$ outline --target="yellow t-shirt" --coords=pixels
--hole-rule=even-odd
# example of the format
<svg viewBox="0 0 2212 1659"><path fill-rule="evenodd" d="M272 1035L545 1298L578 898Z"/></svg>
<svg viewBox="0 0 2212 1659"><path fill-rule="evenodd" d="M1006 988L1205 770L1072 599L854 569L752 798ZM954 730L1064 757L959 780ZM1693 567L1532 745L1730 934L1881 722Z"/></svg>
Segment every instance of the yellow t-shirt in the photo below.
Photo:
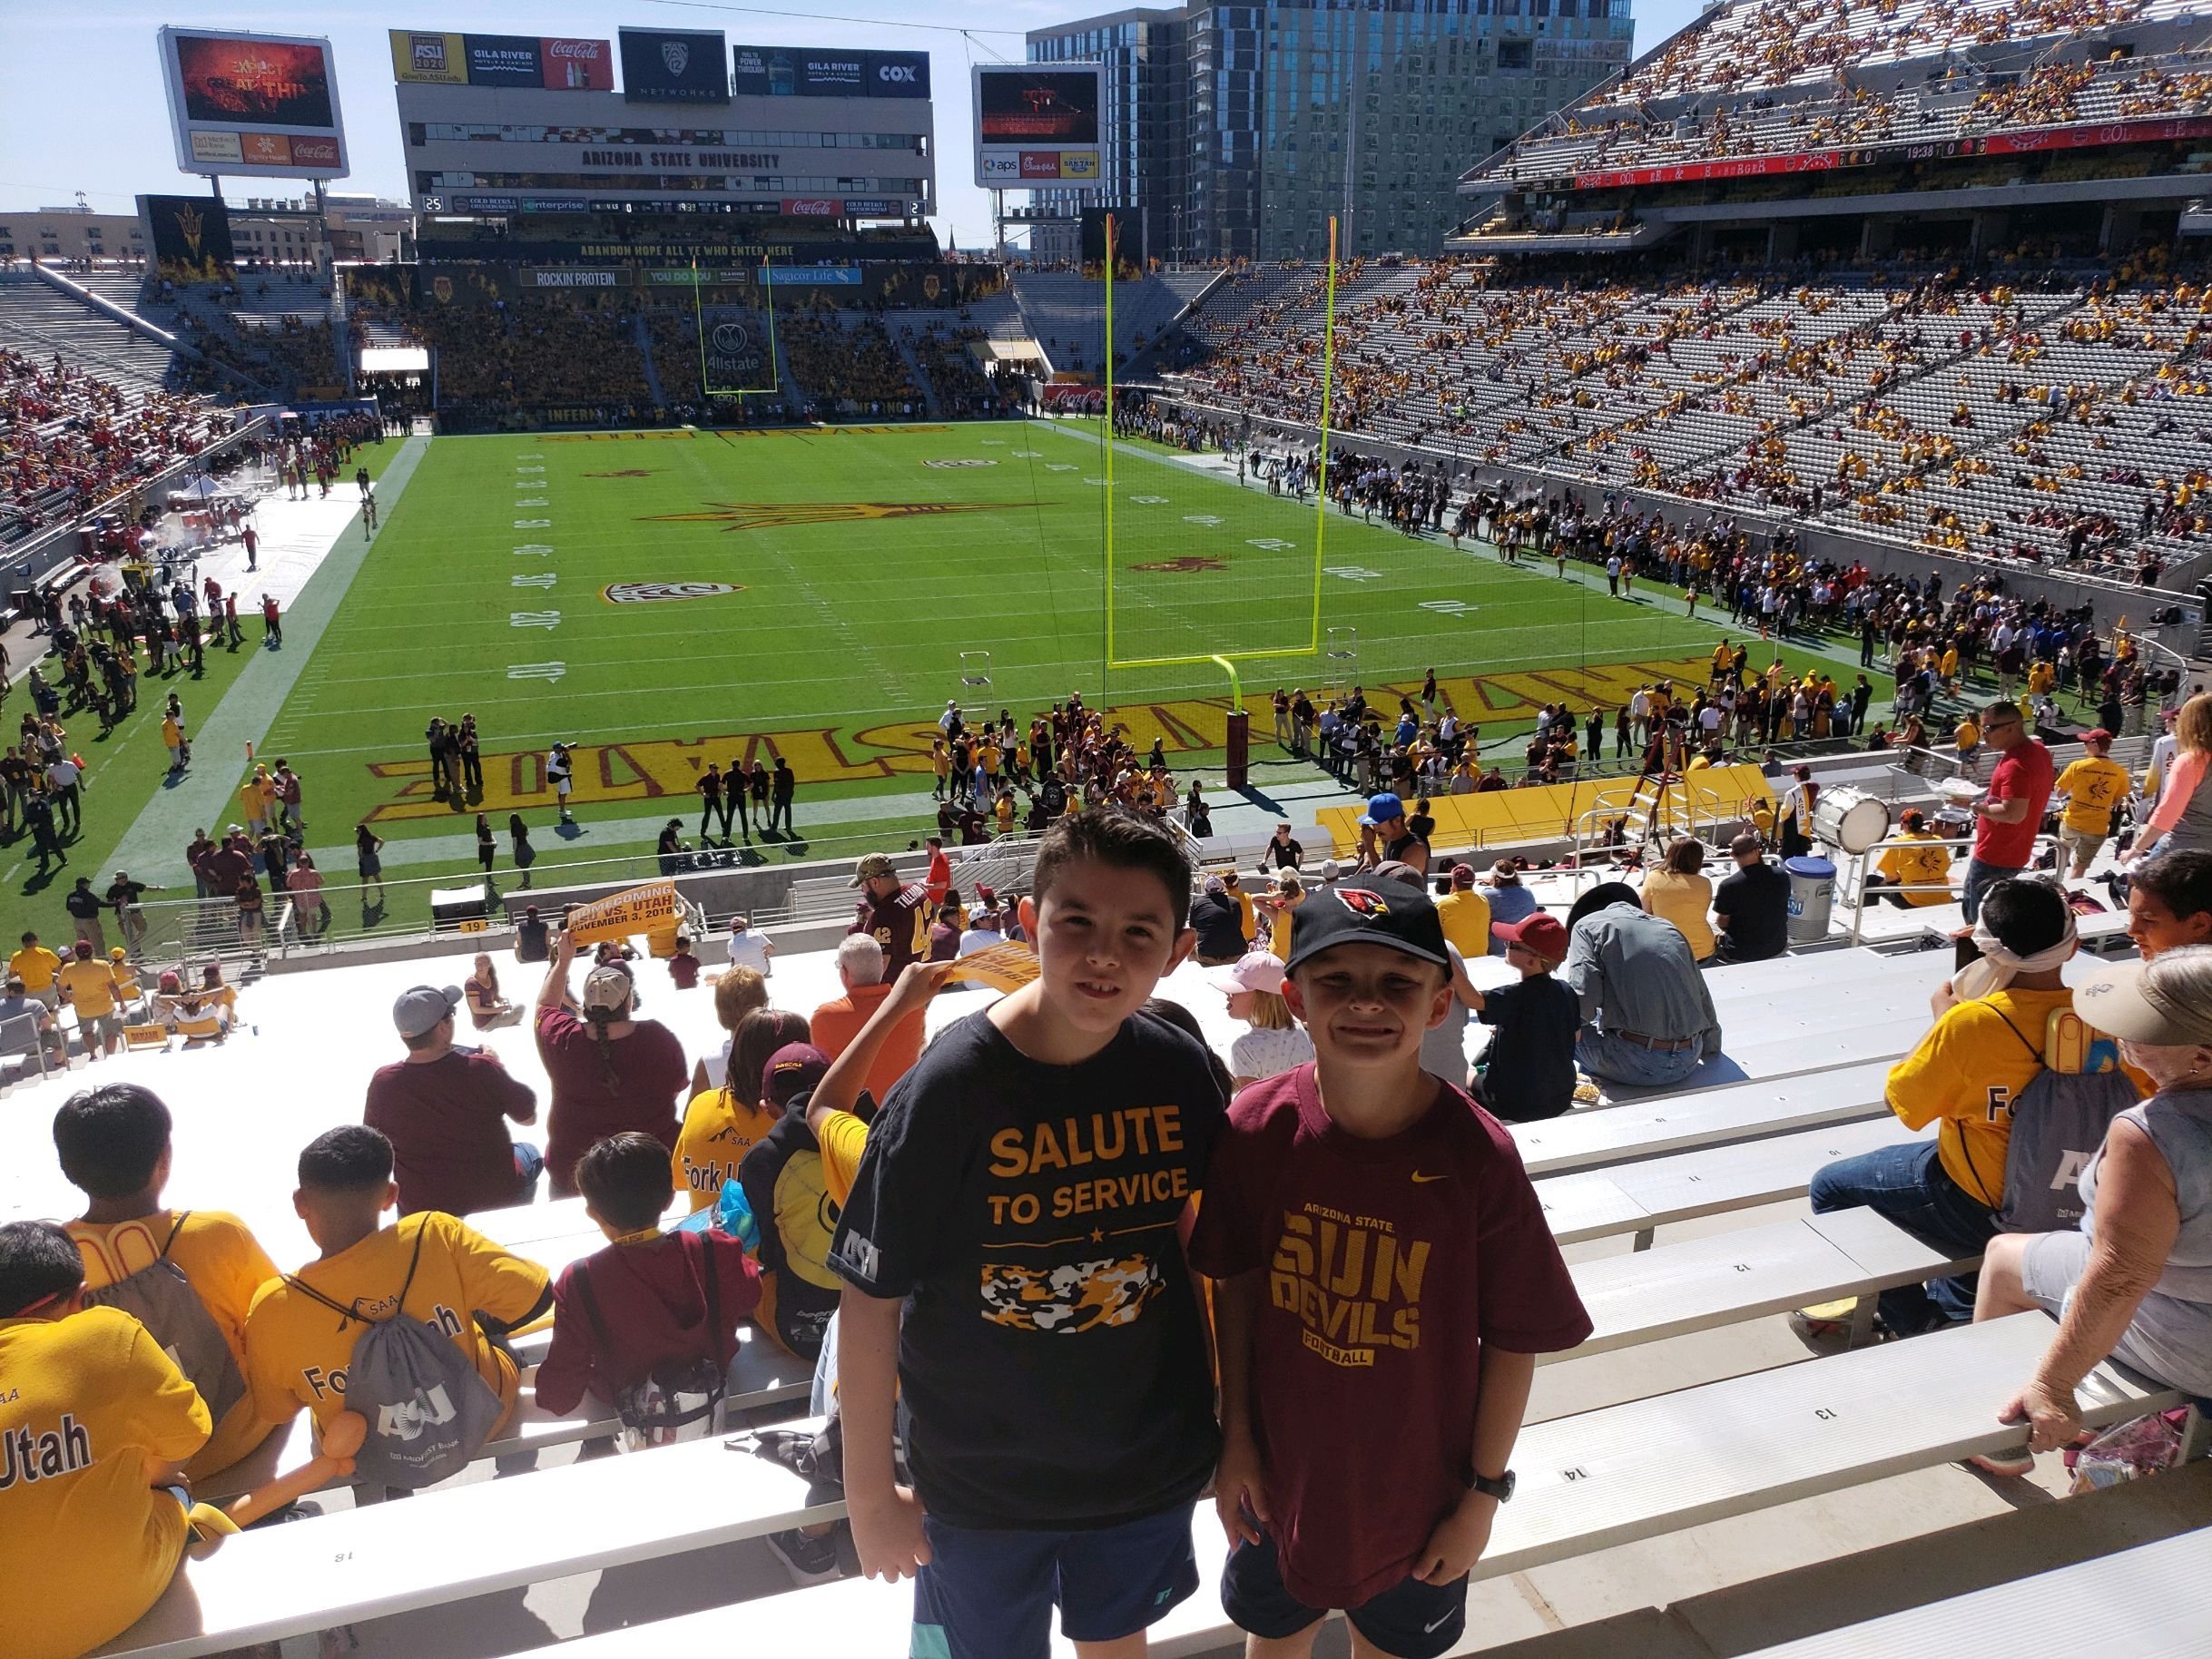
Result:
<svg viewBox="0 0 2212 1659"><path fill-rule="evenodd" d="M747 1105L731 1091L718 1087L695 1094L686 1108L673 1156L673 1177L679 1192L684 1193L693 1212L714 1204L726 1181L736 1178L744 1154L772 1130L780 1114L766 1107Z"/></svg>
<svg viewBox="0 0 2212 1659"><path fill-rule="evenodd" d="M1230 891L1239 908L1241 931L1248 943L1256 937L1253 904L1249 895L1240 888Z"/></svg>
<svg viewBox="0 0 2212 1659"><path fill-rule="evenodd" d="M1644 909L1672 923L1682 932L1696 960L1702 961L1715 954L1716 942L1706 917L1712 904L1713 888L1709 879L1701 874L1685 874L1660 868L1646 875L1643 888Z"/></svg>
<svg viewBox="0 0 2212 1659"><path fill-rule="evenodd" d="M251 1306L261 1287L278 1277L278 1270L244 1223L233 1215L218 1212L162 1210L146 1217L104 1225L77 1221L66 1224L84 1262L87 1290L102 1290L153 1264L167 1249L168 1260L183 1274L221 1333L243 1375L245 1371L245 1328ZM272 1427L255 1412L251 1393L233 1406L188 1467L187 1474L196 1481L230 1467L261 1443Z"/></svg>
<svg viewBox="0 0 2212 1659"><path fill-rule="evenodd" d="M248 1320L246 1379L258 1413L267 1421L282 1424L305 1407L320 1428L345 1408L345 1379L355 1344L369 1323L399 1312L445 1330L505 1404L511 1407L520 1386L515 1361L486 1340L472 1315L480 1311L510 1324L519 1322L546 1292L549 1281L544 1268L504 1250L450 1215L428 1211L404 1218L335 1256L309 1262L295 1277L340 1306L355 1306L367 1319L348 1321L283 1278L271 1281L255 1297ZM410 1285L408 1280L418 1232L426 1234ZM408 1286L404 1303L397 1301L403 1283Z"/></svg>
<svg viewBox="0 0 2212 1659"><path fill-rule="evenodd" d="M1964 719L1958 724L1954 734L1955 747L1961 751L1972 750L1979 745L1981 736L1980 726L1971 719Z"/></svg>
<svg viewBox="0 0 2212 1659"><path fill-rule="evenodd" d="M866 1144L869 1125L852 1113L838 1112L829 1114L817 1135L825 1190L830 1199L841 1209L849 1201Z"/></svg>
<svg viewBox="0 0 2212 1659"><path fill-rule="evenodd" d="M1892 847L1883 852L1878 865L1879 874L1897 885L1947 884L1951 863L1951 853L1932 833L1902 832L1901 839L1923 845ZM1910 906L1920 907L1947 903L1952 898L1947 885L1932 887L1926 891L1910 891L1902 895Z"/></svg>
<svg viewBox="0 0 2212 1659"><path fill-rule="evenodd" d="M1293 918L1293 907L1283 904L1270 912L1271 931L1269 947L1279 959L1287 961L1290 952Z"/></svg>
<svg viewBox="0 0 2212 1659"><path fill-rule="evenodd" d="M7 1597L5 1650L13 1659L73 1659L123 1632L160 1597L173 1574L186 1541L187 1512L172 1493L149 1485L153 1468L191 1458L210 1436L209 1412L197 1393L138 1320L115 1309L92 1308L58 1320L34 1318L0 1320L0 1554L19 1593Z"/></svg>
<svg viewBox="0 0 2212 1659"><path fill-rule="evenodd" d="M98 1018L114 1011L114 981L108 961L97 958L81 960L74 957L60 968L57 977L67 1000L75 1008L80 1019Z"/></svg>
<svg viewBox="0 0 2212 1659"><path fill-rule="evenodd" d="M2110 832L2112 810L2131 792L2132 779L2127 769L2109 758L2084 757L2069 763L2054 784L2054 793L2067 800L2062 820L2065 828L2083 835L2103 836Z"/></svg>
<svg viewBox="0 0 2212 1659"><path fill-rule="evenodd" d="M1446 940L1459 950L1462 957L1472 960L1490 954L1490 908L1487 898L1478 890L1454 890L1436 898L1435 907Z"/></svg>
<svg viewBox="0 0 2212 1659"><path fill-rule="evenodd" d="M42 946L21 947L8 958L8 973L22 980L27 992L36 995L44 992L53 985L61 965L58 955Z"/></svg>
<svg viewBox="0 0 2212 1659"><path fill-rule="evenodd" d="M1917 1130L1940 1120L1939 1157L1945 1173L1969 1195L1994 1208L2001 1202L2014 1100L2040 1070L2043 1037L2050 1013L2073 1005L2070 990L2008 990L1948 1009L1910 1055L1892 1068L1887 1080L1886 1103L1905 1126Z"/></svg>

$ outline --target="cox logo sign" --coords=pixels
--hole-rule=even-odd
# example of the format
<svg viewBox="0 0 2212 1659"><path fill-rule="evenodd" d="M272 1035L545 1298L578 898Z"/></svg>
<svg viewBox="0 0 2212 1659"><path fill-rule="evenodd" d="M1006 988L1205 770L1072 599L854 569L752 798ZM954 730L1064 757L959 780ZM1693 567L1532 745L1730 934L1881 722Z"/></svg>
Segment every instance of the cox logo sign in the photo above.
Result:
<svg viewBox="0 0 2212 1659"><path fill-rule="evenodd" d="M909 85L919 83L915 65L887 64L879 66L879 79L884 83Z"/></svg>

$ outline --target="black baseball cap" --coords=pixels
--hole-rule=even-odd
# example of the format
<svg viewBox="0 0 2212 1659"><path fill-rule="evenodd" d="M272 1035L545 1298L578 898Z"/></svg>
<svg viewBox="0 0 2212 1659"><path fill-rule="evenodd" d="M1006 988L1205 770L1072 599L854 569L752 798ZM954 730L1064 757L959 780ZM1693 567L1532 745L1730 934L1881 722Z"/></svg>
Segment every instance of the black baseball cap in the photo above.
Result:
<svg viewBox="0 0 2212 1659"><path fill-rule="evenodd" d="M1284 965L1287 972L1320 953L1344 944L1378 945L1449 968L1450 957L1440 922L1431 898L1417 885L1370 877L1338 884L1312 895L1293 912L1292 948Z"/></svg>

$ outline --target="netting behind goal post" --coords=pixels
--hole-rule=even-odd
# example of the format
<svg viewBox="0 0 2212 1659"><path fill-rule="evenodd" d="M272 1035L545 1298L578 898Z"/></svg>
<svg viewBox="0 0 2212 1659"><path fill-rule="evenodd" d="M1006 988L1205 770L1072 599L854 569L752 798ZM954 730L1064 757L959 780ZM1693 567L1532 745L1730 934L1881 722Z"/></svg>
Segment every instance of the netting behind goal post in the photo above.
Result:
<svg viewBox="0 0 2212 1659"><path fill-rule="evenodd" d="M1106 227L1102 525L1106 665L1108 671L1206 670L1191 680L1218 685L1219 658L1237 664L1283 659L1287 671L1312 678L1320 669L1296 671L1290 659L1320 659L1323 649L1322 584L1326 533L1327 442L1333 380L1337 223L1331 220L1328 263L1321 274L1322 323L1318 341L1303 335L1286 342L1285 371L1305 419L1282 427L1189 399L1180 415L1150 437L1116 430L1125 391L1116 384L1114 316L1121 274L1116 257L1121 226L1110 216ZM1156 413L1163 400L1148 397L1140 401Z"/></svg>
<svg viewBox="0 0 2212 1659"><path fill-rule="evenodd" d="M708 398L775 395L782 391L777 360L772 270L765 258L759 267L757 315L710 315L702 293L704 283L694 259L690 273L698 337L702 393ZM716 384L734 379L753 384Z"/></svg>

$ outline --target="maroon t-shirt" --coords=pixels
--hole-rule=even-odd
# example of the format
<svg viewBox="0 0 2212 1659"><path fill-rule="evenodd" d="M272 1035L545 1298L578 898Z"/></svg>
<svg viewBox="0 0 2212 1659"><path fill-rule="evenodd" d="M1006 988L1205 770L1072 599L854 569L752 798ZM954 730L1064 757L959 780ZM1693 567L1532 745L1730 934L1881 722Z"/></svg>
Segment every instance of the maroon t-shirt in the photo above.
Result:
<svg viewBox="0 0 2212 1659"><path fill-rule="evenodd" d="M1436 1104L1407 1131L1383 1140L1362 1140L1336 1128L1322 1108L1310 1063L1243 1090L1211 1160L1189 1255L1196 1269L1217 1279L1266 1268L1252 1363L1255 1421L1284 1584L1297 1599L1314 1608L1352 1608L1406 1578L1436 1525L1460 1502L1470 1482L1480 1345L1529 1354L1573 1349L1592 1330L1509 1134L1460 1090L1435 1078Z"/></svg>
<svg viewBox="0 0 2212 1659"><path fill-rule="evenodd" d="M1985 818L1977 818L1971 853L1976 861L2001 869L2025 869L2031 861L2035 844L2054 786L2053 761L2048 747L2039 739L2028 738L2003 754L1993 771L1986 797L1991 802L2023 799L2029 803L2027 816L2019 823L2001 824Z"/></svg>
<svg viewBox="0 0 2212 1659"><path fill-rule="evenodd" d="M402 1060L376 1071L369 1086L363 1122L391 1140L401 1214L437 1210L457 1216L516 1203L518 1175L506 1120L530 1117L536 1103L535 1093L485 1051L457 1047L435 1062L418 1064Z"/></svg>
<svg viewBox="0 0 2212 1659"><path fill-rule="evenodd" d="M575 1194L574 1164L598 1139L631 1130L654 1136L673 1151L679 1130L675 1099L689 1077L680 1043L667 1028L654 1021L637 1021L628 1036L610 1042L616 1087L609 1089L600 1047L589 1025L562 1008L541 1008L536 1020L537 1046L551 1085L546 1156L551 1193L557 1197Z"/></svg>

